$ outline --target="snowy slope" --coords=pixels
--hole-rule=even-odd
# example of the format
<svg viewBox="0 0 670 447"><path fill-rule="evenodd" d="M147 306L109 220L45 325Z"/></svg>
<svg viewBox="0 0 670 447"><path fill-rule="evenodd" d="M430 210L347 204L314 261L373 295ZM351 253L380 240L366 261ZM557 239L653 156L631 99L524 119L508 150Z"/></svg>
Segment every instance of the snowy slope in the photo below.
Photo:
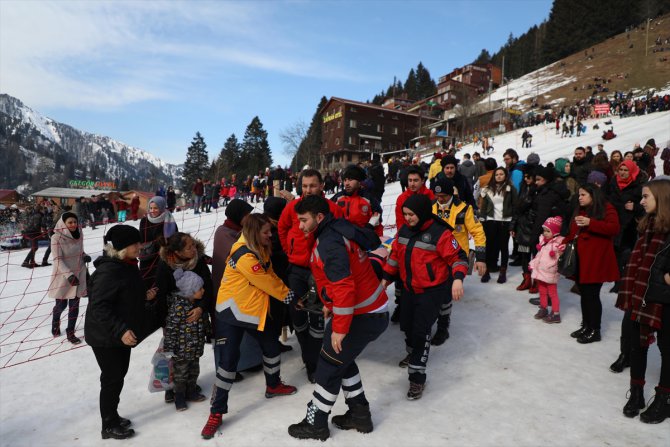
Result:
<svg viewBox="0 0 670 447"><path fill-rule="evenodd" d="M407 371L396 366L404 356L404 341L397 325L393 325L363 353L359 363L366 393L371 402L375 431L368 435L342 431L331 426L331 438L324 443L293 440L286 432L287 426L302 419L313 388L307 381L297 350L282 355L282 378L299 389L297 395L269 400L263 398L263 373L248 373L244 381L233 386L229 412L217 437L203 442L199 434L210 410L206 402L191 405L188 411L178 414L172 405L163 404L162 395L147 392L150 359L160 337L157 333L134 350L120 405L120 414L133 420L137 435L122 444L128 446L204 445L216 446L279 445L386 446L390 445L565 446L670 446L670 420L654 427L623 416L629 373L613 374L607 368L618 354L621 312L614 308L615 295L603 293L603 342L580 346L568 334L580 325L579 297L569 293L570 282L559 283L563 324L547 325L532 319L535 309L526 302L530 295L514 290L521 277L520 268L510 268L508 284L482 283L470 276L465 282L466 298L454 305L450 340L430 353L427 389L421 401L406 401ZM0 370L0 446L99 446L114 443L100 440L98 407L99 371L90 347L83 347ZM19 363L31 354L36 357L70 348L61 338L51 341L48 324L52 302L44 296L50 272L46 269L27 270L18 266L26 253L0 253L0 344L0 365ZM632 143L654 137L660 146L670 139L670 113L614 121L619 137L605 145L607 150L632 148ZM577 144L595 144L599 141L590 130L584 138L561 140L538 126L534 131L534 148L545 161L570 154ZM179 227L204 241L210 253L214 229L224 221L223 211L199 217L189 212L175 214ZM208 346L201 361L200 384L208 391L214 382L213 356ZM649 354L647 398L651 397L660 372L659 352L654 345ZM495 155L499 161L505 147L517 147L524 159L529 150L521 150L518 132L496 138ZM84 230L86 251L95 255L101 251L104 228ZM393 204L401 189L397 183L388 185L384 198L386 223L393 223ZM17 346L7 339L10 334L26 351L11 357ZM340 414L346 409L341 395L332 414ZM38 353L29 349L32 344L46 346ZM297 349L297 341L291 336L288 342ZM82 335L83 319L77 332Z"/></svg>

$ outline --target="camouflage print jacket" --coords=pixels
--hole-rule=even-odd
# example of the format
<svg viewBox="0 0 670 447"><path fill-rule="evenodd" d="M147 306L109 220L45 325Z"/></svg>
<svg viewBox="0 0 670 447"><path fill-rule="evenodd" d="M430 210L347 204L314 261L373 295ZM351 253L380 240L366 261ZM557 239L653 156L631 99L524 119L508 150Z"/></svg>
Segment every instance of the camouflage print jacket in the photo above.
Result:
<svg viewBox="0 0 670 447"><path fill-rule="evenodd" d="M189 299L180 296L176 294L172 294L169 298L169 305L168 314L166 320L164 346L165 351L174 353L176 359L183 360L195 360L203 355L205 340L205 331L202 317L195 322L191 323L186 322L189 312L196 307Z"/></svg>

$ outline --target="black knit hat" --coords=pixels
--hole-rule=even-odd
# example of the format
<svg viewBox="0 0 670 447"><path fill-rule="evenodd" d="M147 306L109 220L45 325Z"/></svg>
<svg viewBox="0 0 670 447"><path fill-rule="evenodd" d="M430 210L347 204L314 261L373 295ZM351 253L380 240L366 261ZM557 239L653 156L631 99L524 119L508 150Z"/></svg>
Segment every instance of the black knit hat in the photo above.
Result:
<svg viewBox="0 0 670 447"><path fill-rule="evenodd" d="M414 194L407 199L403 204L403 208L407 208L416 214L419 219L419 223L415 227L421 227L432 215L432 204L430 199L426 195L422 194Z"/></svg>
<svg viewBox="0 0 670 447"><path fill-rule="evenodd" d="M552 166L548 166L544 167L540 165L538 165L535 170L534 174L543 178L547 181L545 182L550 182L554 180L556 176L556 174L555 170Z"/></svg>
<svg viewBox="0 0 670 447"><path fill-rule="evenodd" d="M366 180L366 174L363 168L356 165L348 165L342 174L342 179L349 179L356 180L360 182Z"/></svg>
<svg viewBox="0 0 670 447"><path fill-rule="evenodd" d="M115 250L122 250L129 246L140 242L141 239L139 230L134 227L127 225L115 225L108 230L103 239L105 244L111 243Z"/></svg>
<svg viewBox="0 0 670 447"><path fill-rule="evenodd" d="M449 155L442 158L440 163L443 169L446 165L447 165L451 164L455 166L458 166L459 160L457 159L453 156Z"/></svg>
<svg viewBox="0 0 670 447"><path fill-rule="evenodd" d="M226 208L225 213L226 217L233 221L235 223L241 226L242 219L252 211L253 207L245 201L240 199L233 199Z"/></svg>
<svg viewBox="0 0 670 447"><path fill-rule="evenodd" d="M77 215L75 213L68 211L64 213L63 213L61 217L62 221L65 222L66 222L67 219L72 218L79 220L78 219Z"/></svg>
<svg viewBox="0 0 670 447"><path fill-rule="evenodd" d="M287 204L287 202L284 198L271 196L265 200L263 208L265 215L270 218L278 221L283 211Z"/></svg>
<svg viewBox="0 0 670 447"><path fill-rule="evenodd" d="M452 179L445 177L441 176L437 176L431 188L436 194L442 194L453 195L454 191L454 183Z"/></svg>

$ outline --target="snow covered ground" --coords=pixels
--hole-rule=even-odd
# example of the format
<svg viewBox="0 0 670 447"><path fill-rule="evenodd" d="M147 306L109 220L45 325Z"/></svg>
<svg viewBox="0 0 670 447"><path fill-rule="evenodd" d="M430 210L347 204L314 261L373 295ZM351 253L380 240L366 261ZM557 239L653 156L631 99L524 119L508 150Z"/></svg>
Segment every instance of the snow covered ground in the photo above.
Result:
<svg viewBox="0 0 670 447"><path fill-rule="evenodd" d="M375 431L368 436L331 427L331 437L324 445L343 446L364 444L372 446L404 445L587 446L670 446L670 420L654 427L621 415L628 387L628 370L621 374L609 373L608 366L618 356L621 312L614 308L615 295L607 293L609 285L603 286L603 342L580 346L568 334L580 325L579 296L569 293L570 282L559 282L563 323L551 326L533 319L535 308L527 303L530 295L514 290L521 279L521 268L510 268L508 284L480 283L477 276L465 279L466 298L454 305L450 339L442 346L431 350L426 391L421 401L406 401L407 371L396 366L404 356L404 341L397 325L393 325L364 352L359 362L364 385L372 409ZM0 348L0 446L95 446L115 443L101 440L98 406L99 370L91 350L85 346L73 350L62 338L51 340L49 324L52 301L45 297L50 268L30 270L19 267L26 251L0 253ZM233 386L229 412L218 435L208 442L199 438L209 410L207 402L192 404L185 413L177 413L172 405L164 405L162 395L147 392L151 356L161 338L156 334L134 349L120 404L120 414L133 420L136 436L122 444L129 446L216 445L323 445L314 441L297 441L286 434L287 426L302 419L313 388L307 381L294 337L288 338L295 351L283 354L282 375L285 382L299 387L297 395L265 400L263 373L247 373L244 381ZM534 135L532 149L520 149L520 130L496 138L494 156L500 161L506 147L515 147L523 158L533 150L546 162L561 156L570 156L577 145L595 145L602 141L589 120L587 134L579 138L559 139L552 128L537 126L528 130ZM626 150L653 137L661 148L670 142L670 111L637 118L613 119L617 138L605 143L605 150ZM221 210L198 218L190 212L175 214L179 227L204 241L211 252L213 230L225 220ZM660 358L655 345L650 351L646 392L649 400L660 375ZM213 355L208 346L201 361L200 386L209 391L214 381ZM104 228L84 230L86 251L94 256L100 253ZM393 223L392 206L401 189L398 183L388 185L384 198L386 223ZM341 414L346 408L341 395L332 414ZM78 335L83 335L83 320L80 316ZM472 153L475 149L468 145L462 151Z"/></svg>

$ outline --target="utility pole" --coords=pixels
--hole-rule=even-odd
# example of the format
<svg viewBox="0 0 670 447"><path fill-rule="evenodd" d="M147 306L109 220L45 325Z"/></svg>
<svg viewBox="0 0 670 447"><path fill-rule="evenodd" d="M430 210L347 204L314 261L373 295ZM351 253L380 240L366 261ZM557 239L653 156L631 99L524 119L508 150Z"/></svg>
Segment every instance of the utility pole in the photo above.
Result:
<svg viewBox="0 0 670 447"><path fill-rule="evenodd" d="M646 34L645 43L645 56L649 55L648 54L648 46L649 26L651 19L647 18Z"/></svg>

